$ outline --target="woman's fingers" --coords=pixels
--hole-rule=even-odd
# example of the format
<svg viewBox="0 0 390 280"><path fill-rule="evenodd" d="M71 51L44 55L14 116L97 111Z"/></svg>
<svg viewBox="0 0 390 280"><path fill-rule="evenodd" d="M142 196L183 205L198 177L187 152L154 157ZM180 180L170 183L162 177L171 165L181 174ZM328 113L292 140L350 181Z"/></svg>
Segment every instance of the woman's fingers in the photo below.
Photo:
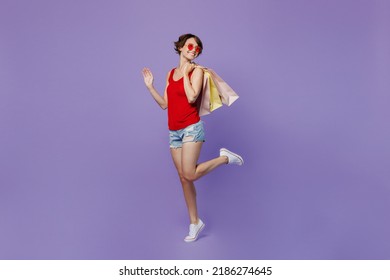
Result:
<svg viewBox="0 0 390 280"><path fill-rule="evenodd" d="M152 73L149 68L146 68L146 67L142 69L142 73L144 78L144 83L145 81L146 86L148 86L152 85L153 81L153 77Z"/></svg>
<svg viewBox="0 0 390 280"><path fill-rule="evenodd" d="M142 73L144 77L153 77L152 72L151 73L150 69L146 68L143 68Z"/></svg>
<svg viewBox="0 0 390 280"><path fill-rule="evenodd" d="M142 72L144 76L149 75L150 75L150 70L147 68L143 68Z"/></svg>
<svg viewBox="0 0 390 280"><path fill-rule="evenodd" d="M184 67L183 72L187 74L192 71L195 67L195 64L188 62L184 65Z"/></svg>

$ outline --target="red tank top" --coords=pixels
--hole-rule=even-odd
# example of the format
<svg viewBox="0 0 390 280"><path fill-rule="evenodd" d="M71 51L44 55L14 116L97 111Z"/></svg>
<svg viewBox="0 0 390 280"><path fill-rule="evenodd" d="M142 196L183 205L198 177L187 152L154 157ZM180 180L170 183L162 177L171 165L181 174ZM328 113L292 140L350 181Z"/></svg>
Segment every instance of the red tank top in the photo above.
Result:
<svg viewBox="0 0 390 280"><path fill-rule="evenodd" d="M172 69L169 78L169 84L167 88L168 108L168 126L170 130L177 130L182 129L188 126L201 121L198 113L197 102L189 103L185 93L184 85L184 81L183 77L176 81L173 79L174 69ZM193 72L189 72L189 77L191 78Z"/></svg>

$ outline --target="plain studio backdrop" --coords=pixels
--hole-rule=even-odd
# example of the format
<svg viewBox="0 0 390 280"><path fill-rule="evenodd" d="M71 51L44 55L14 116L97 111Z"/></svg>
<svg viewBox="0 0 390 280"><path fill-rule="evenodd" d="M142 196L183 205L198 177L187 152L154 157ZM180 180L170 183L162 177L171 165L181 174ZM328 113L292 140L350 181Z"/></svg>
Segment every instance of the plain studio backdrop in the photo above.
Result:
<svg viewBox="0 0 390 280"><path fill-rule="evenodd" d="M390 1L320 0L153 1L135 0L96 1L0 0L0 259L390 259L390 253L390 125ZM187 244L182 241L188 230L188 218L180 184L169 153L166 111L159 109L145 87L141 73L143 66L150 67L155 76L155 86L162 94L167 72L179 63L172 43L183 33L196 33L204 42L204 52L196 61L215 70L241 97L230 107L223 107L204 118L207 139L201 154L201 161L217 156L220 148L225 147L241 154L245 160L245 166L223 166L197 182L200 215L207 225L197 243Z"/></svg>

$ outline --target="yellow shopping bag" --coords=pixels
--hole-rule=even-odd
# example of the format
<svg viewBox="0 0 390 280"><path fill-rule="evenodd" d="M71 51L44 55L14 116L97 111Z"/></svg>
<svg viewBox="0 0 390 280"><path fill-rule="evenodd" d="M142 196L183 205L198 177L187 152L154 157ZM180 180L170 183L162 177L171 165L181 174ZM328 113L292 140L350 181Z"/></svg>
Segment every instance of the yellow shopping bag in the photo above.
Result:
<svg viewBox="0 0 390 280"><path fill-rule="evenodd" d="M222 107L222 102L219 91L210 75L211 74L207 71L205 71L204 75L206 75L208 80L208 89L210 97L210 112L211 112L219 108L220 107Z"/></svg>

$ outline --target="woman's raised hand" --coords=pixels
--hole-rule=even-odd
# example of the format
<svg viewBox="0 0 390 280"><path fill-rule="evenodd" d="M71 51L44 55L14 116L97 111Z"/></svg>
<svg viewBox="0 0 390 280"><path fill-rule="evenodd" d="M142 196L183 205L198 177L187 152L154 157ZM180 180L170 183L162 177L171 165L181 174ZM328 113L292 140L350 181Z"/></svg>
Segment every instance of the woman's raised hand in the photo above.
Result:
<svg viewBox="0 0 390 280"><path fill-rule="evenodd" d="M149 88L153 86L153 84L154 78L152 73L149 68L145 68L147 67L143 68L142 73L144 78L144 82L146 86L147 87Z"/></svg>

